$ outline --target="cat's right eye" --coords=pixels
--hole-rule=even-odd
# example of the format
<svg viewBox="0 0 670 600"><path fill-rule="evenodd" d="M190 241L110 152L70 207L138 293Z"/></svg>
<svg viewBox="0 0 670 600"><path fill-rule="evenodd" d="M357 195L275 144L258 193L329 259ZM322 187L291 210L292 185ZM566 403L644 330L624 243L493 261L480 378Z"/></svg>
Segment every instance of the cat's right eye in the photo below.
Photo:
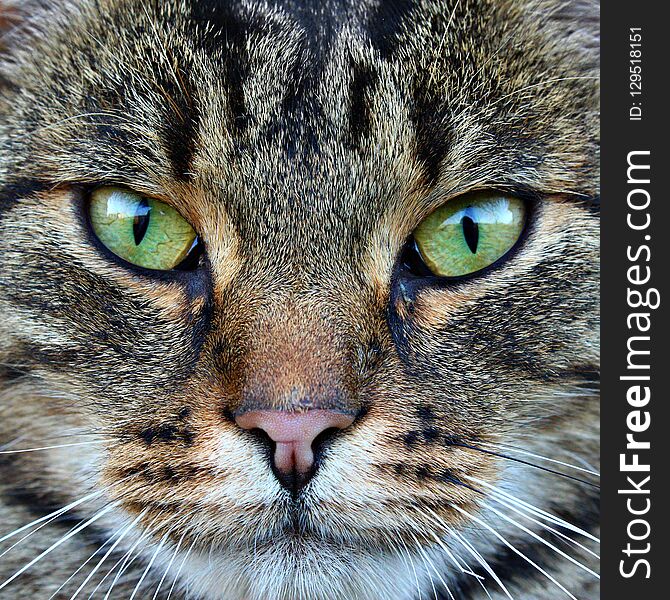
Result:
<svg viewBox="0 0 670 600"><path fill-rule="evenodd" d="M102 244L115 255L132 264L148 269L164 271L176 269L189 270L197 266L197 259L201 252L201 245L193 228L175 209L163 202L126 189L115 187L102 187L93 191L89 205L89 216L92 229Z"/></svg>

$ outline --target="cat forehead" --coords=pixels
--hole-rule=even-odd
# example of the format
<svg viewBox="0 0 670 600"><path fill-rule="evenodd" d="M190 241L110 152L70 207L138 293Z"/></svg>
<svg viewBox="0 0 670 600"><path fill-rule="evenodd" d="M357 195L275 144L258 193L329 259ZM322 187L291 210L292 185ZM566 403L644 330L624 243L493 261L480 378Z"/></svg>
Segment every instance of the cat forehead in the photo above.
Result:
<svg viewBox="0 0 670 600"><path fill-rule="evenodd" d="M570 91L556 86L516 97L518 90L552 76L562 80L560 66L547 76L542 56L555 50L538 31L521 27L528 2L461 1L450 3L416 2L234 2L179 0L149 4L132 0L107 0L95 3L75 2L70 21L57 20L47 32L44 49L18 58L30 64L20 76L25 94L15 102L24 119L14 119L28 131L41 129L32 146L17 148L16 156L40 170L37 177L60 181L113 182L160 194L176 182L207 190L209 201L224 200L231 212L291 216L299 223L306 215L358 213L368 222L396 197L408 198L441 187L446 192L486 184L511 185L522 179L531 186L551 179L538 169L547 153L580 153L564 141L586 129L578 119L555 125ZM573 112L593 112L591 88L571 98ZM551 2L533 4L549 15L557 11Z"/></svg>
<svg viewBox="0 0 670 600"><path fill-rule="evenodd" d="M400 35L413 22L409 15L420 10L419 2L397 5L336 2L316 4L292 2L254 2L234 3L193 1L164 4L154 12L128 10L127 3L112 3L106 18L106 36L96 36L91 51L90 72L104 77L92 81L89 90L95 108L107 101L132 115L137 125L159 130L159 137L178 178L199 167L223 173L234 156L259 157L254 166L256 176L264 175L257 167L273 165L269 171L284 178L303 175L303 168L282 169L283 164L306 166L309 173L325 168L332 176L349 157L347 151L375 149L374 159L386 152L401 153L416 143L411 131L429 103L432 111L443 108L424 97L424 106L415 107L426 86L417 79L428 66L418 63L409 44L405 45L406 56L397 53ZM423 154L439 157L441 131L436 129L425 143L434 147ZM104 81L107 73L115 74L118 82ZM237 162L238 169L251 163L243 160ZM446 17L438 12L436 22Z"/></svg>

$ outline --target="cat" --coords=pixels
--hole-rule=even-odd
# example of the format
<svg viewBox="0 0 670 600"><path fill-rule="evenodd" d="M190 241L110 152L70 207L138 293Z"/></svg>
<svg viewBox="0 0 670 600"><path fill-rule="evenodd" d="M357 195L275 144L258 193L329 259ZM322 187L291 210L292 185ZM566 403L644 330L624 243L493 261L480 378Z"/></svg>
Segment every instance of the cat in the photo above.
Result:
<svg viewBox="0 0 670 600"><path fill-rule="evenodd" d="M598 4L589 0L0 0L0 598L176 598L204 600L441 600L597 598L599 377Z"/></svg>

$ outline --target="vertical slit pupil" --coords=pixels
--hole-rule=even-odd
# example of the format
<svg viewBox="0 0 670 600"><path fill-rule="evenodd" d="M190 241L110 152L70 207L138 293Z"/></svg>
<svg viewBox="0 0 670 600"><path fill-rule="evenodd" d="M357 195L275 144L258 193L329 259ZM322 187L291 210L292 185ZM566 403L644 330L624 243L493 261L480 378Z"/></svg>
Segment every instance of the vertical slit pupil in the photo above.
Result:
<svg viewBox="0 0 670 600"><path fill-rule="evenodd" d="M475 254L477 250L479 238L479 230L477 222L466 213L461 220L461 226L462 224L464 238L471 252Z"/></svg>
<svg viewBox="0 0 670 600"><path fill-rule="evenodd" d="M147 232L150 220L150 213L151 211L148 199L142 198L138 204L136 210L133 222L133 235L136 246L139 246L143 240Z"/></svg>

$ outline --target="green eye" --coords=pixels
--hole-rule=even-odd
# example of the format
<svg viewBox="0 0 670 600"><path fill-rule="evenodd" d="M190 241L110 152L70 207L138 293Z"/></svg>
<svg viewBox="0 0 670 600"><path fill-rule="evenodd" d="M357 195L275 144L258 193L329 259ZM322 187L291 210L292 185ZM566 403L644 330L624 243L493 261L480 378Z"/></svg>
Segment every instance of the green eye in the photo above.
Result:
<svg viewBox="0 0 670 600"><path fill-rule="evenodd" d="M526 217L526 210L524 202L517 198L494 192L470 194L449 202L429 215L413 233L417 249L423 261L433 274L444 277L458 277L471 274L490 266L508 253L517 242L524 228Z"/></svg>
<svg viewBox="0 0 670 600"><path fill-rule="evenodd" d="M198 239L192 227L175 209L160 201L121 188L103 187L93 192L89 206L90 222L95 233L101 242L113 253L128 262L144 268L163 271L183 267L196 252L198 247Z"/></svg>

